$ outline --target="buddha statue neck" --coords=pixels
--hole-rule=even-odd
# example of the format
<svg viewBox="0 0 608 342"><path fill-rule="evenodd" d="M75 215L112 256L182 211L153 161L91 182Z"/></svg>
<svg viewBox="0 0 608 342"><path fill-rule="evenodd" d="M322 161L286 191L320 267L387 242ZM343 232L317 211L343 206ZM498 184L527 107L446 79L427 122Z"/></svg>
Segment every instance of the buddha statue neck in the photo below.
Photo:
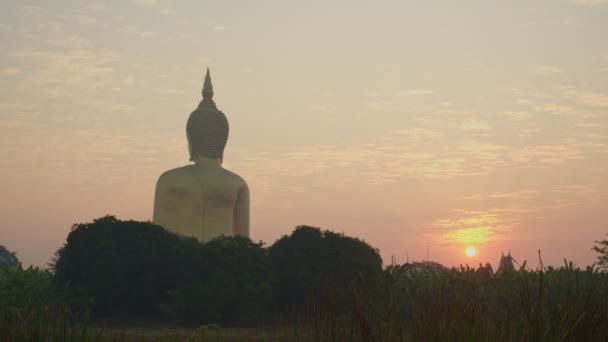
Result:
<svg viewBox="0 0 608 342"><path fill-rule="evenodd" d="M212 159L208 158L198 155L194 156L193 157L193 161L195 165L202 166L207 166L222 167L222 164L221 159L217 158L218 159Z"/></svg>

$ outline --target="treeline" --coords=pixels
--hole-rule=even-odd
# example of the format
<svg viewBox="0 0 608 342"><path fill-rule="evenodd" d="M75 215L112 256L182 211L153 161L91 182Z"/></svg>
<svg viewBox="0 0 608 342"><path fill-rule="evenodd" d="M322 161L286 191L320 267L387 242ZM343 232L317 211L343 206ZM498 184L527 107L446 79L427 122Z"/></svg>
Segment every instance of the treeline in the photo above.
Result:
<svg viewBox="0 0 608 342"><path fill-rule="evenodd" d="M277 312L282 312L281 316L303 314L311 301L326 296L328 290L341 291L354 287L371 291L382 275L382 261L378 251L361 240L307 226L297 227L289 236L284 236L268 247L243 237L219 237L206 243L174 234L157 225L148 222L122 221L109 215L89 223L75 225L67 237L67 242L57 253L52 267L55 280L59 286L70 289L70 303L87 304L95 317L147 317L168 318L180 323L252 324L275 318Z"/></svg>
<svg viewBox="0 0 608 342"><path fill-rule="evenodd" d="M19 261L15 253L10 251L5 247L1 245L0 246L0 269L7 269L15 266L19 264Z"/></svg>
<svg viewBox="0 0 608 342"><path fill-rule="evenodd" d="M544 267L534 270L527 269L525 263L518 269L495 274L489 265L447 269L436 263L413 263L389 266L383 269L378 251L361 240L303 225L269 246L242 238L220 238L204 243L178 236L150 223L118 220L109 216L88 223L75 225L63 247L58 251L51 271L29 268L24 270L11 253L5 253L8 266L0 267L0 340L59 340L90 341L86 323L90 313L94 319L119 318L122 324L129 324L129 318L160 320L163 324L180 323L196 326L204 324L270 326L284 324L292 329L276 340L310 341L469 341L473 340L578 341L608 341L608 274L593 266L581 269L568 262L559 268Z"/></svg>

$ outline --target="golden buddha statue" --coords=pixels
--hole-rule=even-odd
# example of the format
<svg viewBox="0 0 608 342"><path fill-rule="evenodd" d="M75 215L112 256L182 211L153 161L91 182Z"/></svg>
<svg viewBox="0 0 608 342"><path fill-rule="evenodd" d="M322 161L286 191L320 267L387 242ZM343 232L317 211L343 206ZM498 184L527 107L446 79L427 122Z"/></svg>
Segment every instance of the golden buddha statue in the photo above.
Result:
<svg viewBox="0 0 608 342"><path fill-rule="evenodd" d="M168 230L182 235L194 237L203 242L207 241L221 235L232 236L239 235L249 237L249 190L246 182L238 175L222 167L223 153L228 139L229 127L226 116L218 110L213 100L213 89L208 68L207 70L202 93L203 98L197 109L190 114L186 128L190 159L194 164L181 167L167 171L160 176L156 186L153 218L153 222L162 226Z"/></svg>

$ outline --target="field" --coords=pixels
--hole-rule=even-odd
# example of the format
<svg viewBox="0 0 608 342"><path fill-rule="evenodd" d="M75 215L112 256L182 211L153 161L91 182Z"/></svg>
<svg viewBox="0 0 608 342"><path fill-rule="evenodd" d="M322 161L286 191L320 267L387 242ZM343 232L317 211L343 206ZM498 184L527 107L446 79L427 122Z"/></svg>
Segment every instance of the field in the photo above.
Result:
<svg viewBox="0 0 608 342"><path fill-rule="evenodd" d="M74 312L53 289L52 274L39 269L14 267L0 272L0 341L278 341L505 341L509 340L538 341L599 341L608 338L608 274L595 268L580 269L568 262L559 268L546 267L541 270L527 270L525 264L517 271L494 275L489 266L463 267L447 271L432 268L420 269L408 264L390 266L384 269L382 277L373 289L363 290L356 288L328 288L315 298L310 298L306 307L296 313L277 312L272 319L253 327L226 327L207 322L200 325L180 326L170 322L139 325L128 319L121 323L105 324L103 320L88 318L86 314Z"/></svg>

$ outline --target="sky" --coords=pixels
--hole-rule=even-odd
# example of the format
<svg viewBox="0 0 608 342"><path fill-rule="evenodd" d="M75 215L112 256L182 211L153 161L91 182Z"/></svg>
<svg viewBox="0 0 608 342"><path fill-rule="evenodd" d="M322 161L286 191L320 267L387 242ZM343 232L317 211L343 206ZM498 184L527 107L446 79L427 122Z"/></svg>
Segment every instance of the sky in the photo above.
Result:
<svg viewBox="0 0 608 342"><path fill-rule="evenodd" d="M0 9L0 244L16 252L24 265L46 266L73 226L109 214L122 219L151 220L155 183L162 171L189 164L185 128L187 117L200 101L205 69L210 67L217 105L228 117L231 129L223 165L245 178L251 190L251 239L270 244L299 225L311 225L357 237L379 249L385 263L430 260L449 266L490 262L495 268L503 251L534 268L540 264L539 251L544 264L560 266L566 258L582 268L595 262L594 242L608 237L608 0L418 1L153 1L57 1L52 2L2 1ZM466 256L466 247L476 247L476 256Z"/></svg>

